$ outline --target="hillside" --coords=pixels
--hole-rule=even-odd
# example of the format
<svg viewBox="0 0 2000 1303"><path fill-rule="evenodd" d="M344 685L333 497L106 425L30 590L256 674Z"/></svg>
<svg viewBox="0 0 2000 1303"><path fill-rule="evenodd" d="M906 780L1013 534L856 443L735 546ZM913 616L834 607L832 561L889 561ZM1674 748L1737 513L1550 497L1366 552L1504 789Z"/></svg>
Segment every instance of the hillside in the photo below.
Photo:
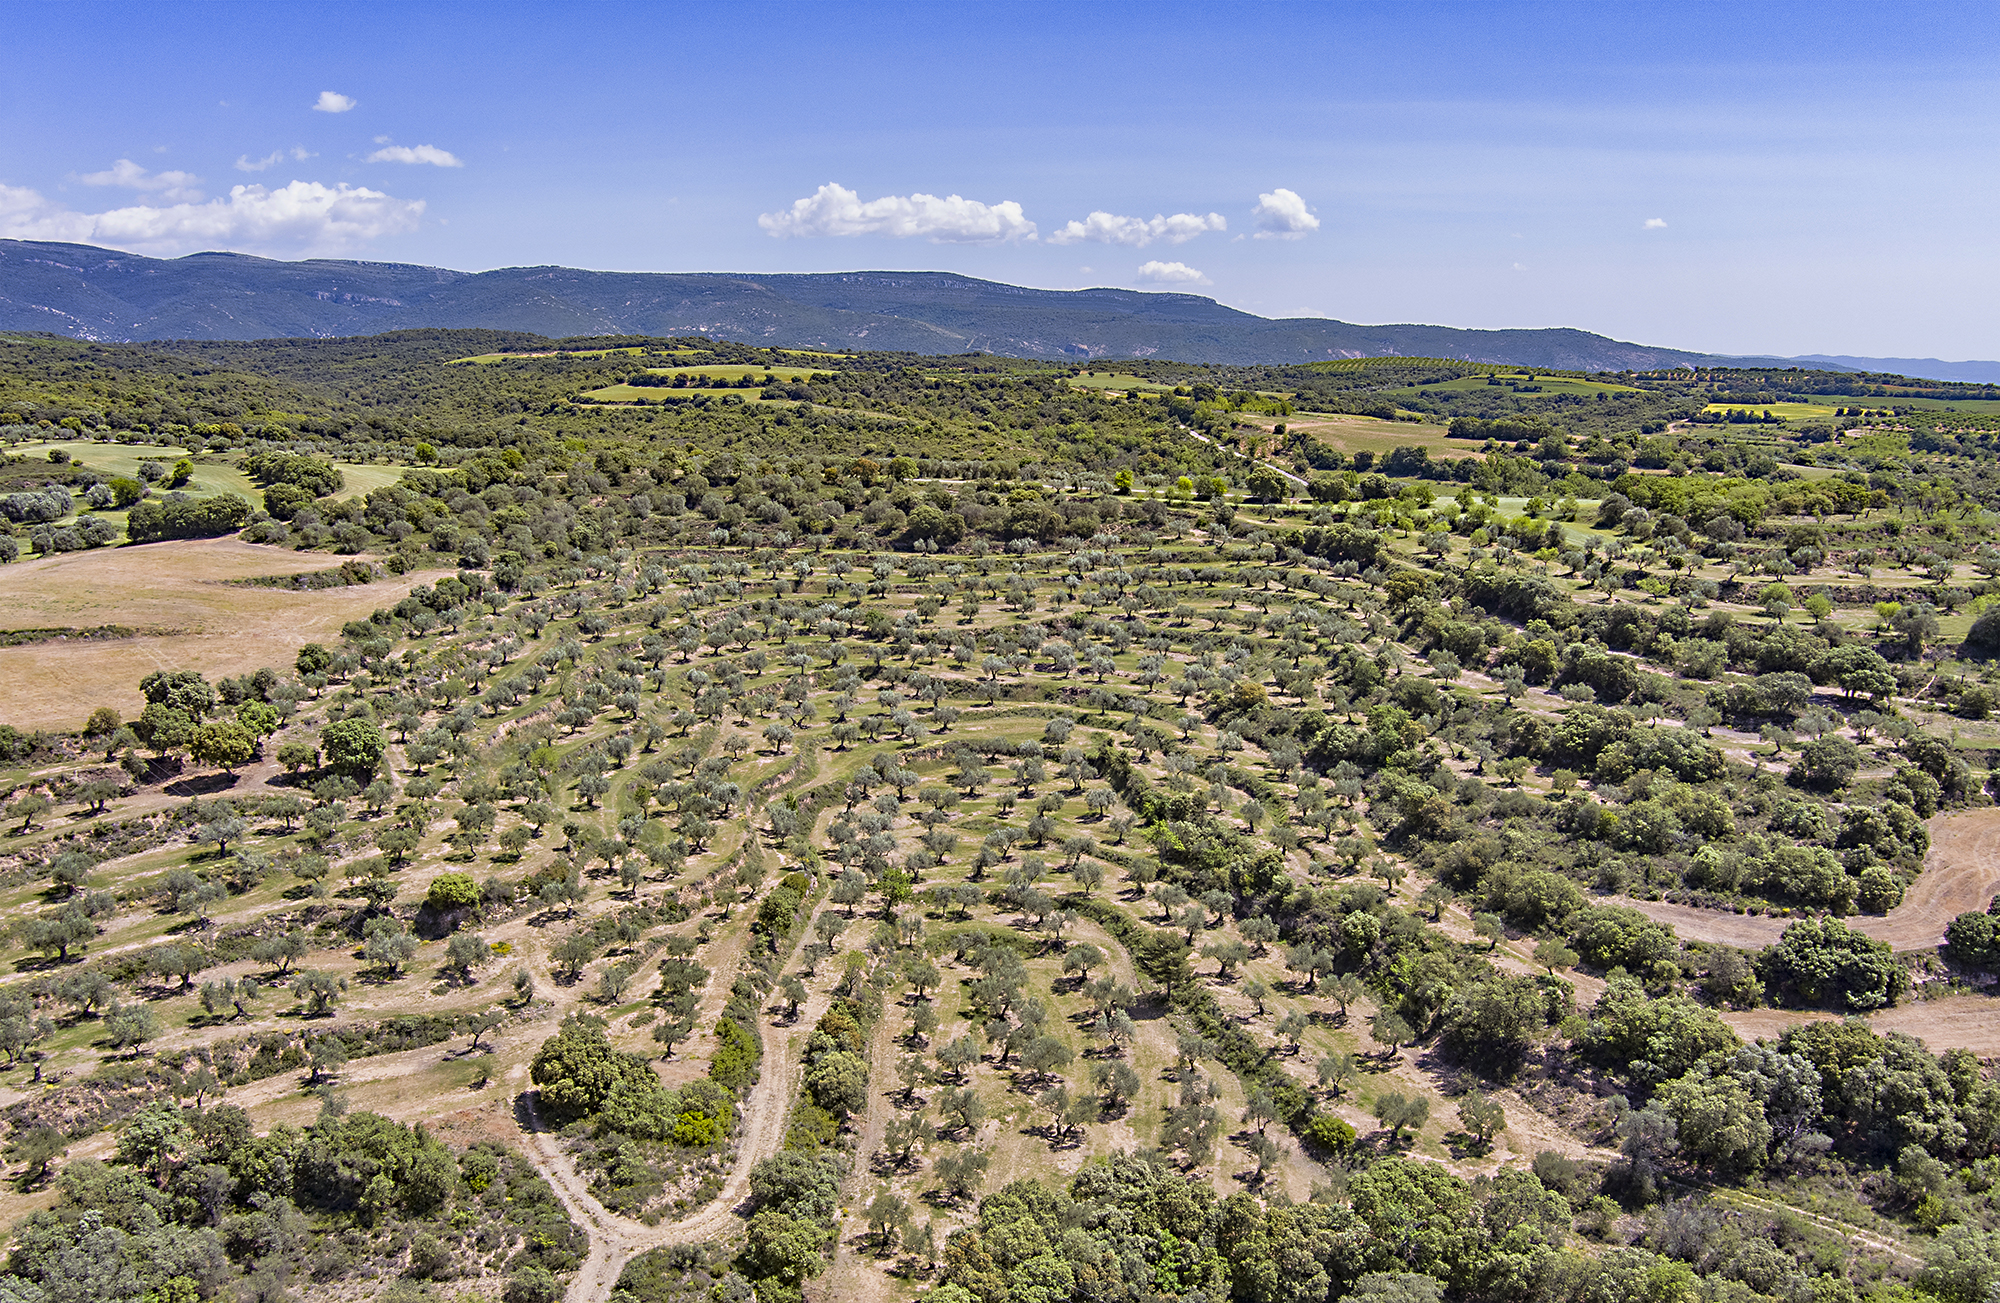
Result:
<svg viewBox="0 0 2000 1303"><path fill-rule="evenodd" d="M1989 977L2000 965L2000 722L2000 391L1850 373L1744 369L1589 377L1406 358L1281 367L784 353L698 339L554 341L517 332L418 330L365 338L139 345L0 338L0 1130L9 1303L191 1303L204 1298L537 1303L1255 1303L1298 1302L1974 1303L1958 1281L2000 1277L2000 1048Z"/></svg>
<svg viewBox="0 0 2000 1303"><path fill-rule="evenodd" d="M1157 357L1226 364L1291 363L1365 356L1423 356L1588 371L1730 364L1738 359L1627 343L1573 329L1467 330L1425 325L1360 325L1320 318L1265 319L1196 295L1104 289L1065 291L1030 289L939 272L860 272L808 275L617 273L554 267L506 268L478 274L405 264L319 260L283 262L230 253L205 253L164 261L83 245L0 241L0 330L43 331L98 341L346 336L422 327L487 327L551 336L692 334L791 348L884 350L936 354L978 351L1038 359ZM1850 358L1831 365L1963 380L2000 378L2000 363L1868 365L1869 359Z"/></svg>

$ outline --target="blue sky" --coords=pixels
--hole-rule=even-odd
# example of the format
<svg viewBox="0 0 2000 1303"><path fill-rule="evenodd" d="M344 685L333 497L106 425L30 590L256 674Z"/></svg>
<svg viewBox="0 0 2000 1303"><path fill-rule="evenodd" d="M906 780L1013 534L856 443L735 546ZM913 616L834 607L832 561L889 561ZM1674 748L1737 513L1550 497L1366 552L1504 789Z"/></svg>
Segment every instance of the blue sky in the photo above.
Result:
<svg viewBox="0 0 2000 1303"><path fill-rule="evenodd" d="M537 263L638 270L944 269L1021 284L1186 289L1256 313L1473 326L1574 326L1642 342L1724 351L2000 358L2000 194L2000 13L1993 5L1496 4L561 5L14 4L8 76L0 81L0 235L84 241L167 256L208 248L417 262L468 269Z"/></svg>

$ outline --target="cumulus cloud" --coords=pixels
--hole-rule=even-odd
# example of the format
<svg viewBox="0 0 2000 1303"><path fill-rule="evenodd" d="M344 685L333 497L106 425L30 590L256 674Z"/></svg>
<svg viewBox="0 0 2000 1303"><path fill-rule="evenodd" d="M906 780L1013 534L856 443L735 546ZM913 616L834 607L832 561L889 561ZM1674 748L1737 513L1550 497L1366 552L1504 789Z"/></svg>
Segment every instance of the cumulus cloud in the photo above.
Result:
<svg viewBox="0 0 2000 1303"><path fill-rule="evenodd" d="M886 235L898 238L923 237L937 243L998 243L1035 239L1037 226L1025 218L1020 203L1011 200L990 204L953 195L942 197L921 193L862 201L856 192L830 182L809 197L798 200L787 210L759 215L758 226L776 238L792 237Z"/></svg>
<svg viewBox="0 0 2000 1303"><path fill-rule="evenodd" d="M406 146L388 145L367 155L366 162L394 162L408 164L425 164L449 168L459 168L464 166L463 162L448 151L426 144L412 147Z"/></svg>
<svg viewBox="0 0 2000 1303"><path fill-rule="evenodd" d="M415 230L426 206L423 200L404 200L364 187L295 181L275 190L259 185L235 185L226 198L159 206L141 204L97 213L76 213L28 188L0 186L0 237L100 244L139 252L169 255L210 248L232 248L305 255L326 255L348 251L380 237Z"/></svg>
<svg viewBox="0 0 2000 1303"><path fill-rule="evenodd" d="M1168 284L1209 283L1207 277L1201 272L1180 261L1149 260L1138 268L1137 279L1142 282Z"/></svg>
<svg viewBox="0 0 2000 1303"><path fill-rule="evenodd" d="M145 192L157 192L170 201L195 201L204 197L198 187L199 177L183 171L169 171L154 173L128 159L119 159L110 168L100 172L80 175L76 178L80 183L91 186L113 186Z"/></svg>
<svg viewBox="0 0 2000 1303"><path fill-rule="evenodd" d="M1643 229L1665 229L1668 225L1664 218L1655 217L1646 219L1643 224Z"/></svg>
<svg viewBox="0 0 2000 1303"><path fill-rule="evenodd" d="M357 106L358 101L346 95L330 90L323 90L312 107L314 111L337 114L349 111Z"/></svg>
<svg viewBox="0 0 2000 1303"><path fill-rule="evenodd" d="M1178 245L1209 231L1221 232L1227 229L1226 218L1216 213L1201 215L1181 213L1170 216L1157 215L1150 220L1116 215L1102 211L1092 211L1084 221L1071 220L1048 237L1048 243L1062 245L1086 241L1142 248L1156 240Z"/></svg>
<svg viewBox="0 0 2000 1303"><path fill-rule="evenodd" d="M288 151L276 150L263 158L252 160L247 154L239 156L234 165L237 170L248 172L261 172L283 161L288 155ZM312 152L308 151L302 146L294 146L289 152L289 157L297 161L302 161L316 156Z"/></svg>
<svg viewBox="0 0 2000 1303"><path fill-rule="evenodd" d="M1297 193L1282 187L1260 195L1252 214L1257 221L1256 239L1299 239L1319 229L1320 222Z"/></svg>

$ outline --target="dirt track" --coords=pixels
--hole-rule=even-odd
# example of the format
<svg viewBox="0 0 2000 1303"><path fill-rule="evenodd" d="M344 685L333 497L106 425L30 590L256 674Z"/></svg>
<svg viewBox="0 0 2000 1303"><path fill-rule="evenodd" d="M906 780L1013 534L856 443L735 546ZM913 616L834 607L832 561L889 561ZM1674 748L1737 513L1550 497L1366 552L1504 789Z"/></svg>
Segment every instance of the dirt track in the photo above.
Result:
<svg viewBox="0 0 2000 1303"><path fill-rule="evenodd" d="M758 1160L776 1152L783 1142L789 1105L797 1084L798 1056L805 1035L830 1005L831 990L816 991L788 1030L766 1029L766 1037L775 1043L747 1103L736 1161L714 1201L679 1221L652 1227L610 1213L589 1193L588 1186L559 1144L547 1132L535 1112L533 1091L520 1092L515 1109L527 1141L523 1153L550 1184L572 1218L587 1230L591 1251L566 1292L567 1303L601 1303L609 1299L626 1264L640 1254L662 1245L711 1239L735 1229L738 1208L748 1196L750 1171ZM525 1064L514 1075L525 1080Z"/></svg>
<svg viewBox="0 0 2000 1303"><path fill-rule="evenodd" d="M1886 915L1849 920L1854 929L1891 944L1897 950L1925 949L1940 944L1945 926L1959 913L1983 909L2000 888L2000 808L1988 808L1938 815L1929 822L1931 845L1923 870L1899 906ZM1666 903L1620 899L1616 903L1628 905L1661 922L1671 924L1682 939L1726 944L1755 950L1776 941L1790 920L1765 916L1741 915Z"/></svg>
<svg viewBox="0 0 2000 1303"><path fill-rule="evenodd" d="M784 1140L791 1101L797 1089L800 1055L806 1036L831 1004L834 975L828 970L809 986L809 996L786 1026L764 1026L766 1051L759 1078L745 1105L735 1162L718 1195L708 1204L677 1221L653 1227L610 1213L589 1193L588 1184L563 1148L546 1130L535 1110L534 1092L526 1088L528 1065L517 1065L509 1075L516 1091L515 1116L525 1140L521 1151L550 1184L572 1218L586 1230L591 1249L566 1293L566 1303L606 1303L628 1261L661 1245L712 1239L740 1228L739 1209L749 1195L749 1174L757 1161L778 1151ZM722 969L716 968L709 986L726 994ZM810 933L809 922L794 944L794 953Z"/></svg>

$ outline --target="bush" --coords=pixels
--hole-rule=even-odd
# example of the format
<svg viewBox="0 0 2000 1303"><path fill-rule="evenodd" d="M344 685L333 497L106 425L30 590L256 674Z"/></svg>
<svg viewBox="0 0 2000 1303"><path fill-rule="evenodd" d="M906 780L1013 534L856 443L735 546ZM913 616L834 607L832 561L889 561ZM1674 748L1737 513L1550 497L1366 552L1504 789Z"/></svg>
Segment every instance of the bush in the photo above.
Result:
<svg viewBox="0 0 2000 1303"><path fill-rule="evenodd" d="M459 873L446 873L433 880L426 897L426 903L430 909L438 913L449 913L457 910L473 908L480 902L479 886L470 875Z"/></svg>
<svg viewBox="0 0 2000 1303"><path fill-rule="evenodd" d="M1507 1070L1513 1068L1544 1030L1550 1013L1550 999L1538 977L1502 975L1464 987L1452 996L1443 1013L1444 1041L1454 1054L1466 1060Z"/></svg>
<svg viewBox="0 0 2000 1303"><path fill-rule="evenodd" d="M1733 1050L1741 1041L1716 1012L1679 993L1655 999L1649 996L1637 980L1615 975L1592 1009L1583 1034L1575 1042L1585 1059L1608 1069L1629 1073L1640 1085L1648 1088L1681 1075L1709 1052Z"/></svg>
<svg viewBox="0 0 2000 1303"><path fill-rule="evenodd" d="M1945 950L1951 961L1966 967L1987 971L2000 970L2000 916L1995 916L1990 906L1987 912L1970 912L1959 915L1945 928Z"/></svg>
<svg viewBox="0 0 2000 1303"><path fill-rule="evenodd" d="M1989 656L2000 654L2000 605L1988 609L1976 618L1962 644L1962 648L1968 655Z"/></svg>
<svg viewBox="0 0 2000 1303"><path fill-rule="evenodd" d="M1856 895L1856 903L1864 913L1884 914L1902 903L1905 889L1901 876L1888 867L1877 865L1864 870L1860 875Z"/></svg>
<svg viewBox="0 0 2000 1303"><path fill-rule="evenodd" d="M375 724L361 718L347 718L328 725L320 734L319 745L329 766L356 778L367 777L375 773L387 748L387 739Z"/></svg>
<svg viewBox="0 0 2000 1303"><path fill-rule="evenodd" d="M565 1295L562 1285L548 1269L540 1264L531 1262L523 1266L510 1277L503 1293L504 1303L555 1303Z"/></svg>
<svg viewBox="0 0 2000 1303"><path fill-rule="evenodd" d="M842 1157L828 1153L805 1153L784 1151L759 1160L750 1173L750 1191L760 1207L809 1221L822 1221L832 1217L838 1202L839 1184L845 1173Z"/></svg>
<svg viewBox="0 0 2000 1303"><path fill-rule="evenodd" d="M172 539L214 537L235 533L248 523L251 512L250 504L236 495L225 495L204 499L192 499L177 494L161 500L146 500L134 504L127 517L127 535L132 542L143 543Z"/></svg>
<svg viewBox="0 0 2000 1303"><path fill-rule="evenodd" d="M1572 943L1582 961L1589 966L1603 970L1622 966L1633 973L1649 972L1655 961L1672 957L1678 948L1671 928L1656 922L1634 909L1617 906L1598 906L1583 910L1571 919Z"/></svg>
<svg viewBox="0 0 2000 1303"><path fill-rule="evenodd" d="M1837 734L1829 734L1806 745L1801 752L1799 761L1791 767L1787 780L1795 785L1826 791L1835 791L1846 787L1860 767L1861 753L1851 740Z"/></svg>
<svg viewBox="0 0 2000 1303"><path fill-rule="evenodd" d="M573 1020L540 1047L531 1065L531 1078L540 1089L541 1103L560 1120L572 1121L597 1113L621 1081L656 1086L657 1078L645 1061L612 1047L600 1026Z"/></svg>
<svg viewBox="0 0 2000 1303"><path fill-rule="evenodd" d="M1779 941L1761 953L1757 964L1768 985L1789 994L1794 1002L1809 1005L1834 1005L1856 1011L1891 1005L1908 989L1908 973L1894 958L1889 945L1854 931L1837 919L1826 917L1796 922L1786 928Z"/></svg>
<svg viewBox="0 0 2000 1303"><path fill-rule="evenodd" d="M1330 1153L1341 1154L1351 1149L1356 1139L1356 1133L1353 1127L1338 1117L1331 1114L1317 1114L1305 1128L1304 1136L1309 1142Z"/></svg>
<svg viewBox="0 0 2000 1303"><path fill-rule="evenodd" d="M270 486L283 485L294 486L307 492L308 498L323 497L339 492L344 485L343 473L328 461L308 455L275 450L256 453L246 458L243 464L244 471L259 483Z"/></svg>
<svg viewBox="0 0 2000 1303"><path fill-rule="evenodd" d="M710 1078L728 1090L740 1092L752 1085L757 1079L761 1048L755 1035L730 1018L725 1017L718 1020L716 1027L718 1045L709 1069Z"/></svg>
<svg viewBox="0 0 2000 1303"><path fill-rule="evenodd" d="M867 1061L858 1054L842 1049L819 1055L807 1071L805 1078L806 1089L820 1107L836 1115L852 1115L865 1109L867 1101L868 1075Z"/></svg>

